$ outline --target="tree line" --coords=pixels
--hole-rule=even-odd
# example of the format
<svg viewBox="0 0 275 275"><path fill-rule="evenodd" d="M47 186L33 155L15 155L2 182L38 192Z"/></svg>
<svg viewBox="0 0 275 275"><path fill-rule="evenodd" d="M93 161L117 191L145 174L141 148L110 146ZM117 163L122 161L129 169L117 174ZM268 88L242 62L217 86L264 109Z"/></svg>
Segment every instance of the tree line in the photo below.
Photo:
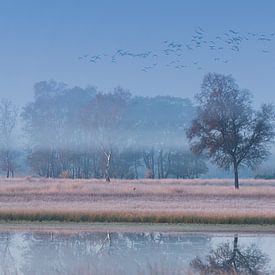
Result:
<svg viewBox="0 0 275 275"><path fill-rule="evenodd" d="M232 76L210 73L203 78L201 90L196 96L197 106L193 106L189 99L165 96L147 97L135 97L128 91L119 87L108 93L103 93L94 87L84 89L77 87L69 88L64 84L53 81L36 83L34 87L34 100L23 108L22 112L9 101L3 100L0 105L0 123L1 167L8 177L14 175L19 154L14 143L14 133L18 116L22 119L24 131L20 139L24 140L26 144L22 163L38 176L76 178L105 178L108 182L112 178L136 179L140 177L151 178L196 178L208 172L205 160L207 158L222 168L234 170L235 188L239 188L239 168L244 166L255 168L268 157L274 137L274 109L272 104L263 104L259 110L255 110L252 104L252 94L247 90L240 88Z"/></svg>
<svg viewBox="0 0 275 275"><path fill-rule="evenodd" d="M148 97L140 97L132 96L128 91L118 87L109 93L103 93L94 87L83 89L78 87L68 88L64 83L50 82L40 82L34 85L34 100L23 107L21 111L10 101L1 101L0 121L4 125L10 124L7 134L3 135L4 131L1 126L2 139L1 146L5 152L1 156L2 169L8 177L13 176L17 170L24 174L31 173L35 175L44 177L83 178L106 178L109 182L110 178L135 179L142 177L149 178L195 178L207 172L207 167L202 157L194 155L188 148L184 137L186 128L192 119L195 109L190 100L186 99L166 96ZM16 123L20 119L22 131L16 131ZM16 140L20 140L21 144L16 147Z"/></svg>

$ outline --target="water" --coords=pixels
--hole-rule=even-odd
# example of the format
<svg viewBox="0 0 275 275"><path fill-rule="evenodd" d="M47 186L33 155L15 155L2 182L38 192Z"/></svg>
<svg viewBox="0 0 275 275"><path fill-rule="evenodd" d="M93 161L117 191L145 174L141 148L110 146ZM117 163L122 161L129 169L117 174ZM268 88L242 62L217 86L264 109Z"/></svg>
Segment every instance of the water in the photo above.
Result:
<svg viewBox="0 0 275 275"><path fill-rule="evenodd" d="M214 234L158 233L112 233L102 232L68 233L18 232L0 232L0 274L105 274L189 274L204 271L207 275L222 270L228 273L233 270L238 274L275 274L275 247L275 235L245 234Z"/></svg>

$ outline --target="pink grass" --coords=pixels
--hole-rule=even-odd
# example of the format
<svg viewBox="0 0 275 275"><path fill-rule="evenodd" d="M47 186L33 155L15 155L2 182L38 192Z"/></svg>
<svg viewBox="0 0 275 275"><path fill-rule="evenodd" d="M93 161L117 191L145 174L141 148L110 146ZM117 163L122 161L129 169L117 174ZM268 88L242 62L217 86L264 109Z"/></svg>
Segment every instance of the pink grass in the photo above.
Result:
<svg viewBox="0 0 275 275"><path fill-rule="evenodd" d="M192 216L197 221L208 219L216 222L242 220L246 223L247 219L257 221L262 220L275 220L275 180L241 180L241 187L239 191L234 189L232 180L228 179L164 180L112 180L110 184L102 180L76 180L33 178L0 179L0 217L5 214L13 214L19 216L33 215L40 216L42 220L46 216L60 216L65 215L73 217L81 216L93 221L95 217L104 216L113 219L121 217L118 221L123 220L137 220L139 216L143 220L165 221L170 222L184 220L192 221Z"/></svg>

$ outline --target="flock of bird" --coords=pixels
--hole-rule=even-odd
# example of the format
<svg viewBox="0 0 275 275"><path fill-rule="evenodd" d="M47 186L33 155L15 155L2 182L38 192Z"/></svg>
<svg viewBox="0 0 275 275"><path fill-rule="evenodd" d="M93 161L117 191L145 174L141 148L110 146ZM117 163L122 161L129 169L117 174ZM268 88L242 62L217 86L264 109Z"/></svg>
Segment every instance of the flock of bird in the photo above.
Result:
<svg viewBox="0 0 275 275"><path fill-rule="evenodd" d="M203 28L198 27L195 31L190 39L187 43L181 43L167 40L163 41L160 49L156 51L135 52L124 49L118 49L110 54L104 54L92 55L86 54L78 57L78 61L88 62L92 64L95 64L104 60L117 64L121 59L126 57L134 59L146 60L147 64L142 66L141 71L147 72L158 66L163 66L175 69L180 69L195 68L199 70L203 70L203 65L197 60L188 60L188 56L194 56L198 50L206 50L212 52L209 55L214 62L219 62L225 64L229 62L231 58L225 58L226 55L230 57L230 53L238 54L243 48L244 42L252 41L259 46L262 54L267 54L272 53L270 49L273 44L271 43L275 37L275 32L271 33L259 33L251 32L241 33L235 30L230 29L211 39L207 39L207 34Z"/></svg>

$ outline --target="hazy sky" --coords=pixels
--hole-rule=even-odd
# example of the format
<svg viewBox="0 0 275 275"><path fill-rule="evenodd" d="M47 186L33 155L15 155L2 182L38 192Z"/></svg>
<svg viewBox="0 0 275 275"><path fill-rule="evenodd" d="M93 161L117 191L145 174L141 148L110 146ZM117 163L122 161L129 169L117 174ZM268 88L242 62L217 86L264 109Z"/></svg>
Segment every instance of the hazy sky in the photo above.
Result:
<svg viewBox="0 0 275 275"><path fill-rule="evenodd" d="M118 85L130 89L133 94L146 95L166 94L191 98L199 90L203 75L207 72L217 72L234 75L241 87L252 90L256 102L271 101L275 103L275 1L249 0L222 1L218 0L184 1L155 1L141 0L137 1L49 0L0 0L0 97L8 97L21 104L32 99L33 85L37 81L54 79L72 85L86 86L90 84L97 86L100 90L107 91ZM194 40L198 41L198 36L202 36L200 45L196 47ZM231 49L235 44L229 44L233 37L238 48ZM164 53L165 49L176 49L180 51ZM147 57L140 56L149 53ZM101 56L96 60L96 54Z"/></svg>

